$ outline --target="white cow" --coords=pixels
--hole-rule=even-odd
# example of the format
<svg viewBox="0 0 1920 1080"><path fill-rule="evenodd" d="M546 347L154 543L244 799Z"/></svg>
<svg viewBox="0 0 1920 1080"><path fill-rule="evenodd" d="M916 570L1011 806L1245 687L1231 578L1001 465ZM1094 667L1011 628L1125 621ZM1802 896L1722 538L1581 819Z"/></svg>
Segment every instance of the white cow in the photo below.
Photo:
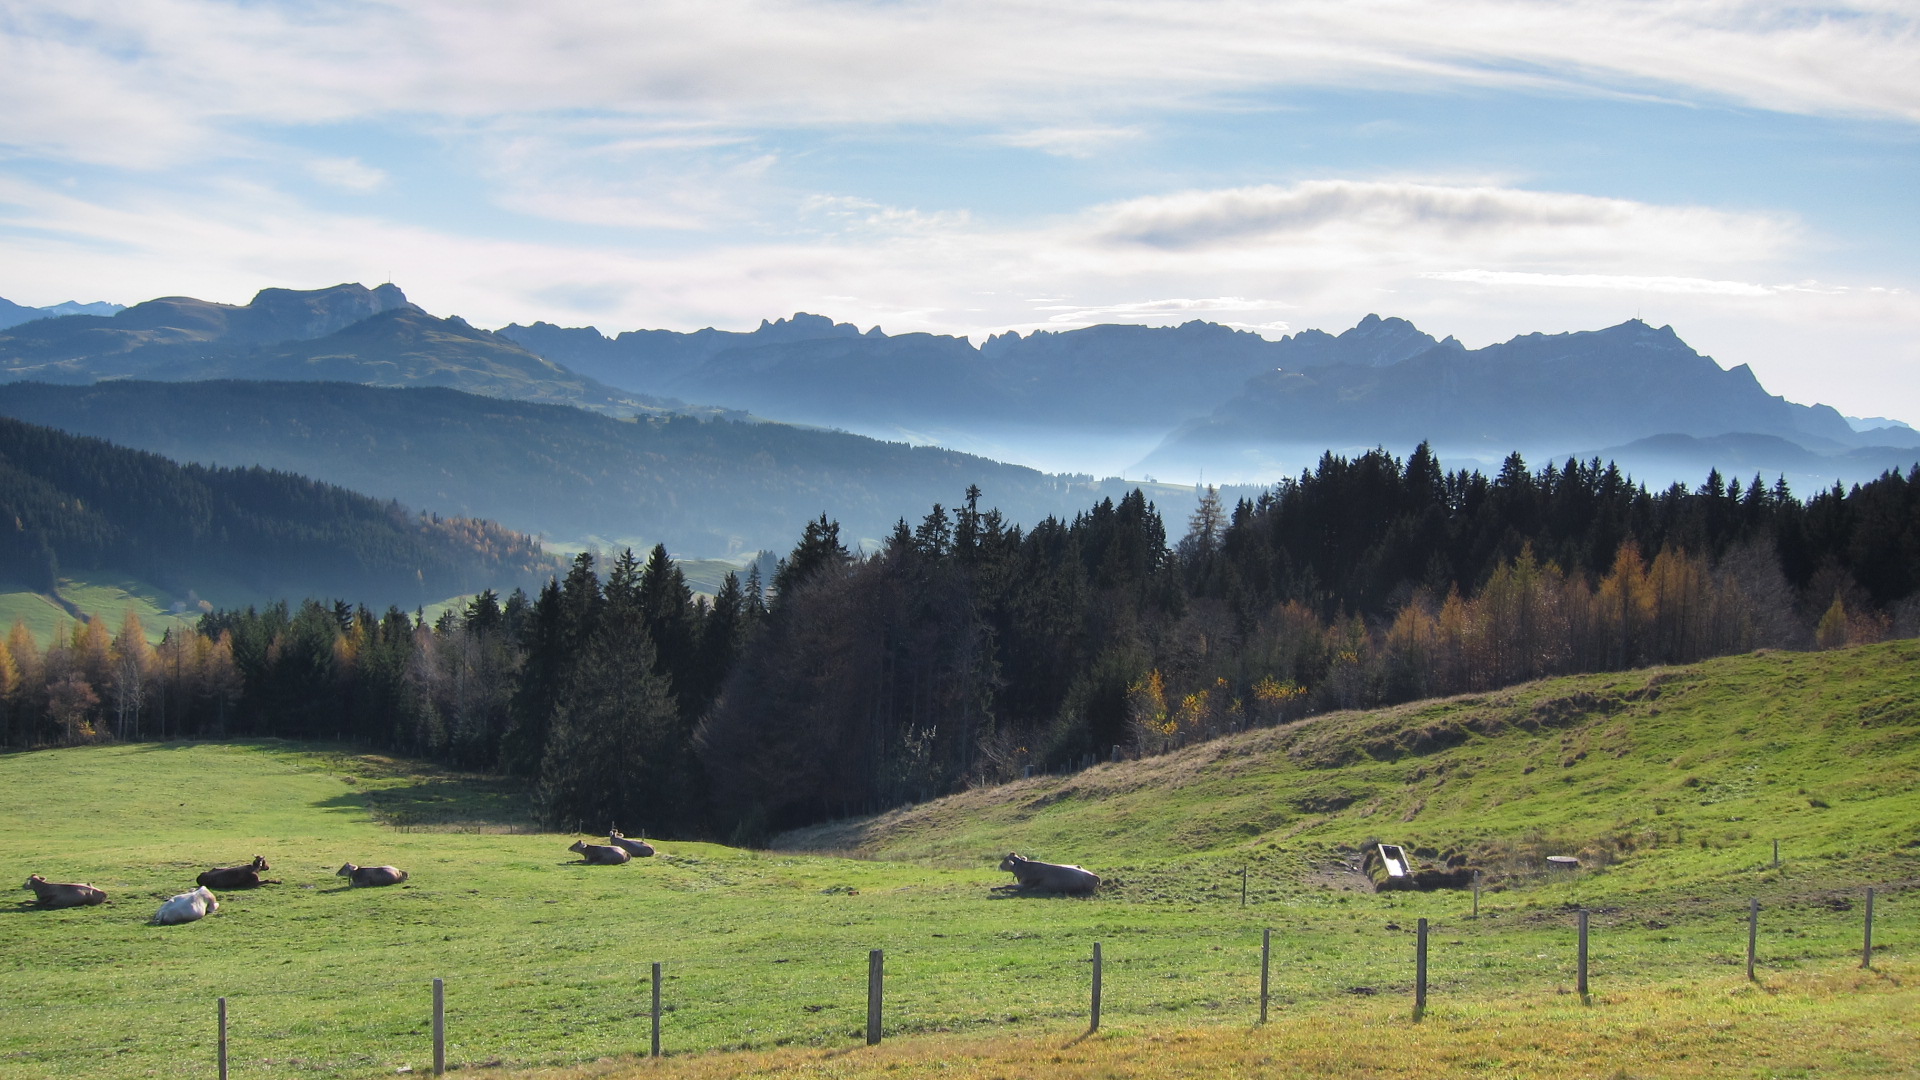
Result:
<svg viewBox="0 0 1920 1080"><path fill-rule="evenodd" d="M162 905L153 920L157 925L173 925L196 921L217 910L219 906L214 894L203 886L192 891L174 896Z"/></svg>

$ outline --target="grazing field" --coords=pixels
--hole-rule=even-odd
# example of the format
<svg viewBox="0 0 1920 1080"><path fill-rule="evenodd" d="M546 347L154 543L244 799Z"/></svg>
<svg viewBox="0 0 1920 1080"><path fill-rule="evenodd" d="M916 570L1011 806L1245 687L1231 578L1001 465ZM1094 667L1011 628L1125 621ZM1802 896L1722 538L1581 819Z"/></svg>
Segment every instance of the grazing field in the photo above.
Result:
<svg viewBox="0 0 1920 1080"><path fill-rule="evenodd" d="M109 576L83 580L65 579L60 580L60 597L84 614L105 620L110 632L117 633L129 610L139 617L150 643L158 644L170 626L178 625L190 630L199 616L198 610L189 611L186 618L173 615L171 606L175 601L159 589L131 578ZM0 633L17 621L23 623L43 648L61 628L71 632L74 616L49 595L21 589L0 593Z"/></svg>
<svg viewBox="0 0 1920 1080"><path fill-rule="evenodd" d="M1900 642L1827 654L1760 654L1683 667L1574 679L1234 736L1166 756L981 790L893 815L790 835L772 852L660 840L661 856L618 867L584 867L565 848L577 837L533 832L511 787L364 754L278 742L97 747L0 756L0 788L9 794L0 858L16 882L33 873L108 889L108 906L60 911L0 906L0 1075L23 1078L212 1075L215 997L230 1001L233 1076L369 1076L429 1068L429 980L445 977L451 1066L671 1075L1030 1076L1037 1058L1055 1076L1400 1075L1912 1075L1920 931L1920 644ZM1351 851L1369 838L1471 853L1490 870L1478 919L1463 892L1371 894L1350 867ZM147 926L155 908L207 866L239 864L262 853L284 884L222 895L219 913L186 927ZM1094 899L1002 898L994 863L1008 850L1090 865L1110 880ZM886 1044L860 1049L869 948L887 950ZM648 964L664 962L666 1062L621 1063L648 1045ZM1410 1020L1416 919L1431 920L1431 1009L1419 1025ZM332 872L345 861L408 868L405 886L352 890ZM1573 994L1576 909L1592 909L1592 1004ZM1257 1031L1261 930L1274 929L1272 1023ZM1083 1040L1094 942L1105 955L1102 1033ZM1859 970L1865 886L1877 886L1874 970ZM1761 901L1757 982L1745 979L1747 898ZM1550 876L1537 861L1545 853L1581 854L1587 869Z"/></svg>

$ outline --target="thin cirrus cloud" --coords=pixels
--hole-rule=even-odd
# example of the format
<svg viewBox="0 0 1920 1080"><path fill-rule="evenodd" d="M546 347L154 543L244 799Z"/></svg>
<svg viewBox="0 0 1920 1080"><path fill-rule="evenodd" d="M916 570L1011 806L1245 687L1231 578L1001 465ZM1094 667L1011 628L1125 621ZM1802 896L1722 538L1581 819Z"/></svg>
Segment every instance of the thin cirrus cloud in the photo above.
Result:
<svg viewBox="0 0 1920 1080"><path fill-rule="evenodd" d="M1283 310L1294 306L1283 301L1229 296L1205 298L1164 298L1088 306L1067 304L1056 301L1032 301L1035 311L1049 313L1047 323L1081 326L1110 321L1143 321L1159 323L1184 319L1202 319L1240 328L1282 331L1290 328L1286 322L1277 320L1254 323L1239 321L1235 316Z"/></svg>
<svg viewBox="0 0 1920 1080"><path fill-rule="evenodd" d="M1491 285L1511 285L1548 288L1589 289L1658 294L1740 297L1768 297L1786 293L1844 294L1854 290L1844 286L1833 286L1812 282L1770 285L1737 281L1671 276L1589 274L1575 273L1555 274L1475 269L1428 272L1419 275L1427 279Z"/></svg>
<svg viewBox="0 0 1920 1080"><path fill-rule="evenodd" d="M150 164L219 142L222 132L253 123L305 124L390 116L493 118L586 111L723 127L856 125L938 122L1007 124L1005 139L1058 154L1126 130L1127 124L1050 125L1065 106L1082 115L1190 108L1209 98L1297 85L1506 85L1580 92L1700 95L1779 111L1920 118L1920 38L1911 4L1878 2L1798 7L1734 0L1585 0L1547 5L1509 0L1250 3L1245 0L995 2L884 5L792 0L710 0L632 5L464 0L399 4L360 0L238 5L208 0L27 0L10 5L0 52L0 142L59 155Z"/></svg>
<svg viewBox="0 0 1920 1080"><path fill-rule="evenodd" d="M1137 126L1086 126L1082 127L1046 127L1003 133L992 137L990 141L1006 146L1037 150L1051 155L1073 158L1087 158L1114 145L1140 138L1144 132Z"/></svg>
<svg viewBox="0 0 1920 1080"><path fill-rule="evenodd" d="M322 158L309 162L308 171L318 180L332 187L353 192L371 192L385 186L389 175L383 170L367 165L356 158Z"/></svg>

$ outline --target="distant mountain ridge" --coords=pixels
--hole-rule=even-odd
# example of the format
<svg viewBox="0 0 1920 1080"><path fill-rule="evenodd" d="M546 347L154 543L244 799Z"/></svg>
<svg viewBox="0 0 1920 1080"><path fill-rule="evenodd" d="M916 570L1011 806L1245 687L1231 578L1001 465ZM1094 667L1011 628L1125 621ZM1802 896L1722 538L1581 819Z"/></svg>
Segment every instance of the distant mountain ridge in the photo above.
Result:
<svg viewBox="0 0 1920 1080"><path fill-rule="evenodd" d="M384 386L438 385L494 396L567 403L621 414L668 409L672 404L611 388L457 318L437 318L412 305L397 286L346 284L315 290L262 289L248 305L227 305L178 296L144 302L106 317L78 315L29 322L0 333L0 379L85 382L130 378L175 381L232 378L347 381Z"/></svg>
<svg viewBox="0 0 1920 1080"><path fill-rule="evenodd" d="M593 327L563 328L547 323L505 326L498 333L538 353L622 389L693 401L722 402L776 419L835 425L954 424L976 421L1054 425L1069 423L1105 428L1167 428L1215 406L1255 376L1279 366L1391 363L1441 344L1403 320L1371 317L1337 337L1314 329L1276 341L1197 319L1176 327L1106 324L1067 331L993 335L977 348L964 338L917 333L887 335L805 312L744 332L642 330L606 337Z"/></svg>
<svg viewBox="0 0 1920 1080"><path fill-rule="evenodd" d="M1750 461L1750 449L1735 451L1741 440L1764 438L1791 445L1800 454L1771 454L1772 461L1857 475L1864 461L1900 455L1882 454L1855 460L1847 452L1877 445L1920 446L1920 440L1891 427L1859 432L1831 407L1800 405L1767 393L1746 364L1726 370L1686 345L1672 329L1634 320L1601 330L1552 335L1529 334L1473 351L1441 344L1383 368L1346 364L1262 373L1209 415L1180 426L1142 464L1165 472L1234 456L1310 454L1317 449L1430 441L1441 454L1488 459L1518 449L1536 459L1603 447L1635 446L1637 459L1664 472L1690 461L1699 475L1723 455ZM1655 437L1669 440L1658 454L1639 444Z"/></svg>
<svg viewBox="0 0 1920 1080"><path fill-rule="evenodd" d="M1132 433L1141 441L1126 474L1250 479L1294 473L1326 451L1432 443L1443 455L1486 461L1518 449L1537 459L1668 435L1689 436L1693 459L1678 451L1647 458L1665 474L1699 480L1733 444L1715 439L1738 434L1792 442L1813 473L1858 478L1868 462L1891 455L1851 451L1920 445L1910 428L1888 425L1861 431L1830 407L1800 405L1768 393L1745 364L1727 370L1687 346L1670 327L1653 328L1635 319L1603 330L1525 335L1477 350L1423 332L1407 320L1371 314L1339 335L1307 329L1275 341L1198 320L1175 327L1103 325L1067 331L993 335L977 348L963 339L922 334L890 335L802 313L746 333L634 331L608 338L596 329L509 325L500 334L625 389L738 405L768 417L961 446L982 433L1012 450L1059 433Z"/></svg>
<svg viewBox="0 0 1920 1080"><path fill-rule="evenodd" d="M19 304L0 297L0 330L34 320L73 315L109 316L123 309L121 305L104 302L85 303L69 301L43 307L32 307Z"/></svg>

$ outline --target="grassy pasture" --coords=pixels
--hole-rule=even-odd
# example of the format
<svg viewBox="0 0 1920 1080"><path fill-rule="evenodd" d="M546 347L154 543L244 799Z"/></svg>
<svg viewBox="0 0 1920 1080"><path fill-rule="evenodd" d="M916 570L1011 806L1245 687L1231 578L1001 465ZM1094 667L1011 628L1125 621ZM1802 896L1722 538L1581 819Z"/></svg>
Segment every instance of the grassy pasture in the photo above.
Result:
<svg viewBox="0 0 1920 1080"><path fill-rule="evenodd" d="M860 858L662 841L662 858L586 868L564 849L573 837L533 832L515 792L499 783L311 745L186 743L55 750L0 757L0 784L9 794L0 865L107 888L109 906L56 912L0 905L0 1076L130 1077L212 1071L214 997L230 999L234 1076L368 1076L427 1068L429 979L448 979L449 1059L456 1066L705 1075L1023 1075L1037 1058L1064 1076L1430 1074L1438 1063L1461 1075L1911 1075L1920 824L1920 644L1903 642L1822 655L1753 655L1686 668L1592 677L1244 734L1155 759L1028 781L784 838L792 848L852 848ZM1478 852L1504 875L1473 920L1467 894L1365 894L1338 859L1368 837ZM1114 886L1091 900L997 898L997 855L1011 848L1095 866ZM207 866L242 862L265 853L282 885L224 895L217 915L183 928L146 925L155 908ZM863 1025L866 949L887 949L887 1045L848 1053ZM646 1045L649 962L665 962L667 1062L619 1064ZM1432 1010L1418 1028L1408 1023L1415 919L1431 919ZM346 861L407 867L413 879L397 889L349 890L331 872ZM1573 996L1575 909L1593 909L1592 1007ZM1261 928L1274 928L1273 1024L1255 1033ZM1106 958L1102 1035L1082 1041L1093 941ZM1878 884L1875 972L1859 973L1860 893ZM1746 897L1762 900L1759 984L1744 980ZM1556 850L1585 851L1596 869L1549 878L1531 860ZM1784 866L1770 866L1772 838L1783 839Z"/></svg>
<svg viewBox="0 0 1920 1080"><path fill-rule="evenodd" d="M131 610L140 617L150 643L159 643L169 626L177 624L190 628L198 621L199 611L191 610L184 618L172 614L174 599L160 590L135 579L110 575L98 575L85 579L60 579L60 595L85 614L105 620L110 632L117 632L127 611ZM75 618L49 595L22 589L0 593L0 633L18 621L24 623L43 649L61 628L71 633Z"/></svg>

